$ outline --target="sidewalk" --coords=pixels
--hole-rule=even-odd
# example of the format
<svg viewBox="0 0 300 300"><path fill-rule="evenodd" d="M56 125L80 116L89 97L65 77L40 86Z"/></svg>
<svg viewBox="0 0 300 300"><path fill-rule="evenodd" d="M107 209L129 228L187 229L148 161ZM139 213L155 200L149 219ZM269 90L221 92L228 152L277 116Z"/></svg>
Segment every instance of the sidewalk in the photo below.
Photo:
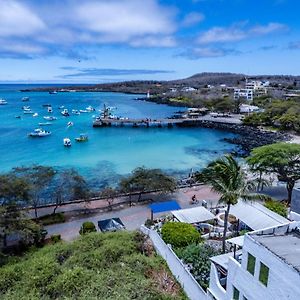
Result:
<svg viewBox="0 0 300 300"><path fill-rule="evenodd" d="M108 212L101 212L91 215L70 218L70 220L64 223L45 226L49 236L55 234L61 234L62 239L68 241L72 240L78 236L81 224L86 221L92 221L97 227L97 222L100 220L115 217L119 217L122 221L128 230L134 230L139 229L142 224L150 217L150 210L147 204L140 204L135 206L119 209ZM219 198L217 194L211 192L209 187L205 186L198 186L196 187L180 189L174 194L165 196L155 195L152 197L155 202L173 199L177 201L182 208L195 207L195 205L191 205L190 201L193 195L196 195L198 200L206 200L208 204L208 207L215 206ZM95 205L93 202L93 207L98 208L101 204L96 201ZM77 204L74 206L68 207L66 211L70 211L70 209L76 207L81 204ZM100 200L103 204L103 200Z"/></svg>

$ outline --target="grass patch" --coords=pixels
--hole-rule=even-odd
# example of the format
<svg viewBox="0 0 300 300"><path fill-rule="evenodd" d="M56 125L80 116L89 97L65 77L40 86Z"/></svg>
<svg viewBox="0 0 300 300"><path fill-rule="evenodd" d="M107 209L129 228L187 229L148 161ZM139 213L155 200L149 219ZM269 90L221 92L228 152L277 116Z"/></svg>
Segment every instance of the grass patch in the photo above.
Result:
<svg viewBox="0 0 300 300"><path fill-rule="evenodd" d="M147 300L187 299L161 258L155 255L145 256L140 248L140 239L137 239L137 233L124 231L113 233L92 233L84 235L71 243L62 242L47 246L34 252L29 252L23 257L9 263L0 269L0 299L104 299L119 300L128 299Z"/></svg>
<svg viewBox="0 0 300 300"><path fill-rule="evenodd" d="M287 207L282 203L277 201L269 200L265 202L264 206L274 212L286 218L288 214Z"/></svg>
<svg viewBox="0 0 300 300"><path fill-rule="evenodd" d="M55 214L51 214L43 216L38 218L38 220L41 224L45 226L48 225L60 223L64 223L66 220L64 214L65 213L57 213Z"/></svg>

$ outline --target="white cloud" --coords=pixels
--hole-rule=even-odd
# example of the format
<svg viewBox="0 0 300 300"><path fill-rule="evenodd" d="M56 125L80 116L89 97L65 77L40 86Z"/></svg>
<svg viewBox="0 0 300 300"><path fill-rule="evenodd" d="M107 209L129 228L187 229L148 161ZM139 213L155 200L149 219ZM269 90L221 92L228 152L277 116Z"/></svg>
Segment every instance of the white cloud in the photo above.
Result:
<svg viewBox="0 0 300 300"><path fill-rule="evenodd" d="M270 34L274 32L280 31L287 28L287 26L283 24L277 23L269 23L266 25L259 25L249 28L245 28L246 23L240 23L227 27L214 27L203 33L197 38L197 43L202 44L222 43L233 42L239 41L248 38Z"/></svg>
<svg viewBox="0 0 300 300"><path fill-rule="evenodd" d="M45 29L45 25L43 21L33 12L25 6L18 2L11 0L0 0L0 36L4 37L19 36L27 36L35 33Z"/></svg>
<svg viewBox="0 0 300 300"><path fill-rule="evenodd" d="M235 27L225 28L219 27L215 27L203 33L197 40L198 43L203 44L226 42L238 41L243 39L246 38L246 33L240 29Z"/></svg>
<svg viewBox="0 0 300 300"><path fill-rule="evenodd" d="M283 24L277 23L272 23L272 22L264 26L259 25L252 28L251 28L250 32L257 35L262 35L269 34L273 32L279 31L287 29L287 26Z"/></svg>
<svg viewBox="0 0 300 300"><path fill-rule="evenodd" d="M147 35L168 35L172 33L176 30L176 26L172 19L173 17L173 11L159 5L155 0L122 0L112 0L110 1L88 1L82 2L75 8L74 19L74 26L78 27L82 30L87 30L100 35L106 40L118 42L130 41L135 38Z"/></svg>
<svg viewBox="0 0 300 300"><path fill-rule="evenodd" d="M192 26L199 23L205 19L205 16L201 13L196 12L192 12L188 14L187 14L184 18L182 22L182 26L187 27Z"/></svg>

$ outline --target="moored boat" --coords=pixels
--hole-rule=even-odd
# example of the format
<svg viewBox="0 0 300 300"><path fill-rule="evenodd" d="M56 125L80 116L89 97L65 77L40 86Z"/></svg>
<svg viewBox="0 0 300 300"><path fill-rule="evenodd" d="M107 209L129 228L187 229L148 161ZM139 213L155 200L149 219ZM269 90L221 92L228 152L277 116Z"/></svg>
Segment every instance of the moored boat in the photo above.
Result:
<svg viewBox="0 0 300 300"><path fill-rule="evenodd" d="M72 143L71 145L71 140L68 138L64 138L63 141L64 146L67 147L71 147Z"/></svg>
<svg viewBox="0 0 300 300"><path fill-rule="evenodd" d="M69 127L73 126L75 124L72 122L68 122L67 125Z"/></svg>
<svg viewBox="0 0 300 300"><path fill-rule="evenodd" d="M39 126L48 126L53 124L50 122L41 122L40 121Z"/></svg>
<svg viewBox="0 0 300 300"><path fill-rule="evenodd" d="M57 91L49 91L49 94L57 94Z"/></svg>
<svg viewBox="0 0 300 300"><path fill-rule="evenodd" d="M38 117L38 113L34 113L33 116L34 117Z"/></svg>
<svg viewBox="0 0 300 300"><path fill-rule="evenodd" d="M72 109L72 114L79 115L80 115L80 112L78 110Z"/></svg>
<svg viewBox="0 0 300 300"><path fill-rule="evenodd" d="M51 135L51 132L49 131L44 130L40 128L39 128L37 129L36 129L32 132L27 135L30 137L45 137Z"/></svg>
<svg viewBox="0 0 300 300"><path fill-rule="evenodd" d="M8 102L4 99L0 99L0 105L6 105Z"/></svg>
<svg viewBox="0 0 300 300"><path fill-rule="evenodd" d="M47 110L49 112L47 113L52 113L53 111L52 107L50 105Z"/></svg>
<svg viewBox="0 0 300 300"><path fill-rule="evenodd" d="M48 121L52 121L57 120L57 118L53 116L44 116L43 118Z"/></svg>
<svg viewBox="0 0 300 300"><path fill-rule="evenodd" d="M95 111L95 108L91 107L93 106L88 106L86 109L86 111L91 112Z"/></svg>
<svg viewBox="0 0 300 300"><path fill-rule="evenodd" d="M84 142L88 141L88 136L85 134L80 134L80 136L76 138L75 139L76 142Z"/></svg>
<svg viewBox="0 0 300 300"><path fill-rule="evenodd" d="M24 97L20 100L22 100L22 102L27 102L31 99L28 97Z"/></svg>
<svg viewBox="0 0 300 300"><path fill-rule="evenodd" d="M69 116L69 113L67 109L63 109L63 112L62 110L61 114L66 117Z"/></svg>

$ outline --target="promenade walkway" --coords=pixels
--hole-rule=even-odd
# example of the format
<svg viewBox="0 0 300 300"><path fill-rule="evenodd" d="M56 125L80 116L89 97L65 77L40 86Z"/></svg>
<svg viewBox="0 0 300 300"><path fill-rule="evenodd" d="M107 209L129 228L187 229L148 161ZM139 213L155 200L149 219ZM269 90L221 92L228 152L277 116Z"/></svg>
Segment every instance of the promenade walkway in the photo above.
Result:
<svg viewBox="0 0 300 300"><path fill-rule="evenodd" d="M50 225L45 227L47 230L49 236L53 234L61 234L62 239L68 241L72 240L78 236L81 224L86 221L92 221L96 225L98 220L114 217L119 217L122 221L128 230L134 230L139 229L142 224L150 217L150 209L148 208L148 204L140 204L130 207L128 205L112 211L106 212L99 212L92 215L83 215L71 217L67 222L59 224ZM198 186L196 187L180 189L176 193L162 197L163 196L155 196L155 201L171 199L175 199L182 208L192 207L190 201L193 195L196 195L197 199L201 200L203 199L207 201L209 207L217 204L219 196L211 191L209 187L205 186ZM99 206L97 205L103 205L103 199L93 203L94 208ZM70 209L74 207L67 206L69 207L62 207L57 211L70 211ZM76 204L80 206L84 204ZM52 209L48 211L51 213ZM45 209L42 210L46 213ZM102 204L99 203L102 201Z"/></svg>

